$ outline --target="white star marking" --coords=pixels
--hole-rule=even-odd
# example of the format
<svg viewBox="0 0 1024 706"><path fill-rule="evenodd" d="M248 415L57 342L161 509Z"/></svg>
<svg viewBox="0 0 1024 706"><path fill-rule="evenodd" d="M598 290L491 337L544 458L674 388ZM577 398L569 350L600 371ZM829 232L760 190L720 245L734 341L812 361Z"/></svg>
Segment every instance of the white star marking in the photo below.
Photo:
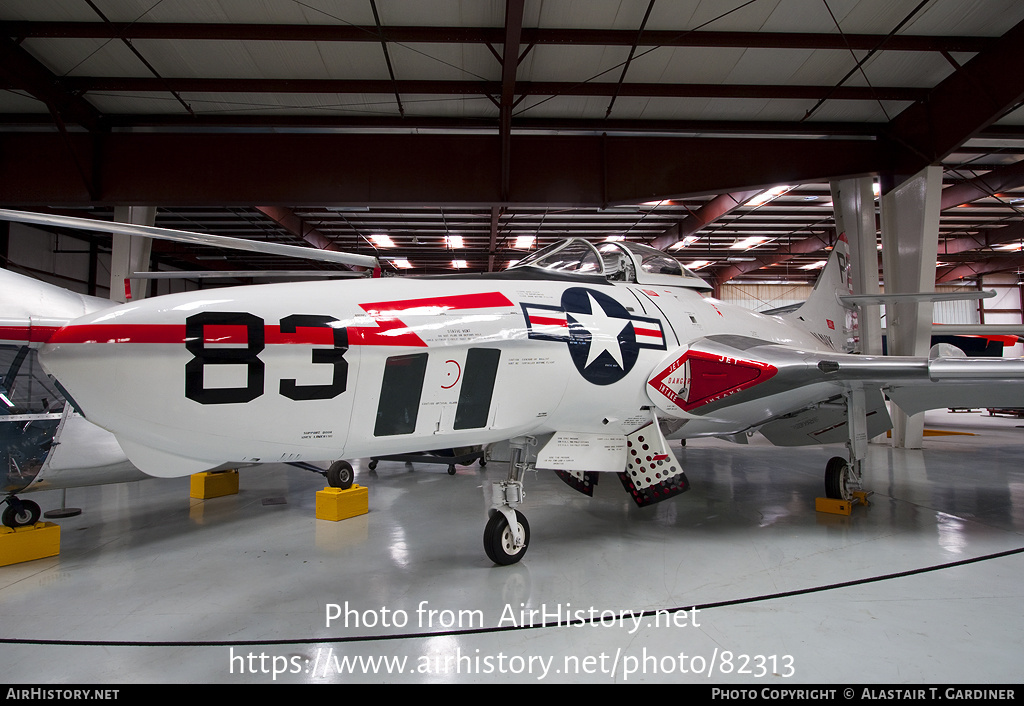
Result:
<svg viewBox="0 0 1024 706"><path fill-rule="evenodd" d="M624 369L621 349L617 338L621 333L631 322L619 318L609 317L599 303L588 293L592 313L588 315L574 312L568 312L580 324L591 333L591 341L587 360L584 368L588 368L603 352L607 351L618 364L620 368Z"/></svg>

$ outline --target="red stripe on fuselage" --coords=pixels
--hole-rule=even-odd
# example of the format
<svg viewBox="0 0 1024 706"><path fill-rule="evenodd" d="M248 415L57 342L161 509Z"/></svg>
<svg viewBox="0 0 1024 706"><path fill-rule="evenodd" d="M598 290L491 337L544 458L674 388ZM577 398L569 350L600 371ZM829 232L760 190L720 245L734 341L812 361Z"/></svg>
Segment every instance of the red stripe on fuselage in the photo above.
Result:
<svg viewBox="0 0 1024 706"><path fill-rule="evenodd" d="M413 314L419 309L425 314L447 311L513 306L512 302L500 292L483 293L361 304L362 308L374 317L375 326L348 326L348 345L367 345L425 347L426 343L395 316L400 313ZM51 329L47 338L37 338L33 328L33 341L55 343L171 343L182 344L186 341L184 324L84 324L55 329L51 327L37 327ZM282 333L279 326L264 326L264 336L266 345L333 345L333 330L327 327L299 327L295 333ZM248 343L246 326L231 324L209 324L204 326L203 337L206 344L244 344ZM24 327L6 327L14 333L8 340L27 340L28 332ZM6 329L0 328L0 335Z"/></svg>
<svg viewBox="0 0 1024 706"><path fill-rule="evenodd" d="M487 292L482 293L413 299L385 302L359 304L363 309L373 316L386 316L410 313L410 310L423 309L425 313L432 313L428 310L434 309L442 311L514 306L512 302L500 292Z"/></svg>
<svg viewBox="0 0 1024 706"><path fill-rule="evenodd" d="M183 344L186 340L184 324L90 324L64 327L49 339L50 343L110 343ZM296 332L282 332L279 326L264 326L264 337L266 345L334 345L333 330L325 327L298 327ZM206 344L243 344L248 344L247 327L240 325L205 325L203 338ZM377 345L407 345L393 338ZM354 345L366 344L361 336L357 336ZM364 330L350 328L349 332Z"/></svg>
<svg viewBox="0 0 1024 706"><path fill-rule="evenodd" d="M26 343L45 343L61 328L54 326L0 326L0 340L15 341L22 341Z"/></svg>
<svg viewBox="0 0 1024 706"><path fill-rule="evenodd" d="M566 319L562 319L547 317L543 317L532 315L529 316L529 323L532 325L544 325L568 327L568 323Z"/></svg>

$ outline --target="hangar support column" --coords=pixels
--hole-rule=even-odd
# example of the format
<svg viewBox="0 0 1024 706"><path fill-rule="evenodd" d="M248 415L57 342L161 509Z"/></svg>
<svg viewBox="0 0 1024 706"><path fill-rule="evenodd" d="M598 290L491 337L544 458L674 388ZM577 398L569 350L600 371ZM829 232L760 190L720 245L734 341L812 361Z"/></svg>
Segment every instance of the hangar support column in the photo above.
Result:
<svg viewBox="0 0 1024 706"><path fill-rule="evenodd" d="M111 260L111 272L110 295L111 300L124 303L127 299L125 280L132 272L149 271L152 245L152 238L119 234L113 234L113 246ZM115 222L151 226L155 225L156 207L114 207L114 218ZM131 299L143 299L147 294L147 283L143 280L130 280Z"/></svg>
<svg viewBox="0 0 1024 706"><path fill-rule="evenodd" d="M940 210L942 169L938 166L930 166L883 196L881 200L883 259L883 277L887 293L934 292ZM927 356L930 348L933 306L932 302L911 302L887 305L887 351L891 355ZM908 416L897 408L892 411L893 428L892 445L899 448L922 448L924 414Z"/></svg>
<svg viewBox="0 0 1024 706"><path fill-rule="evenodd" d="M866 177L832 182L831 187L837 233L845 234L850 245L852 265L851 276L854 294L878 294L880 290L878 272L877 232L872 178ZM878 305L862 305L858 314L859 343L857 351L865 354L882 355L880 313Z"/></svg>

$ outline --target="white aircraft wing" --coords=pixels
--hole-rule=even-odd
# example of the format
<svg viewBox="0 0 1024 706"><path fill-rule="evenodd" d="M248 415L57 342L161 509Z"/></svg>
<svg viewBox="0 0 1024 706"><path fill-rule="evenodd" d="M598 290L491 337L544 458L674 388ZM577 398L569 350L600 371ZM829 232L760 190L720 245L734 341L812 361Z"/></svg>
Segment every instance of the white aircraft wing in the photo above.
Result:
<svg viewBox="0 0 1024 706"><path fill-rule="evenodd" d="M648 395L663 414L680 419L702 419L720 423L726 432L760 428L772 442L790 446L799 443L829 443L843 437L838 425L845 424L845 406L840 404L844 394L856 389L865 391L869 420L878 433L889 428L881 393L886 394L908 413L949 406L1003 405L1020 406L1024 403L1024 359L941 357L870 356L801 349L741 336L709 336L671 353L648 379Z"/></svg>
<svg viewBox="0 0 1024 706"><path fill-rule="evenodd" d="M0 219L31 224L63 227L100 232L142 236L158 239L204 245L291 257L318 260L373 269L379 265L376 257L320 249L249 240L148 226L112 222L58 215L41 214L4 209L0 209Z"/></svg>

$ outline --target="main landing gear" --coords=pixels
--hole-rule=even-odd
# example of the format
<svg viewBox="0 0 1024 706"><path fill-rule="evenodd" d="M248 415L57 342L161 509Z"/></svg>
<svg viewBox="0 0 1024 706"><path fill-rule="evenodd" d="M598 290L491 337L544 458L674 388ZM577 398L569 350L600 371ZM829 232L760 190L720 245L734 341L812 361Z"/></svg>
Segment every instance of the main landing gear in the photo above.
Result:
<svg viewBox="0 0 1024 706"><path fill-rule="evenodd" d="M850 459L835 457L831 458L826 465L825 474L825 496L830 499L852 502L855 497L854 493L861 490L862 464L867 454L867 430L865 397L863 389L855 388L844 394L844 400L847 410L847 422L848 440L846 444Z"/></svg>
<svg viewBox="0 0 1024 706"><path fill-rule="evenodd" d="M29 500L22 500L13 495L6 498L7 505L2 514L2 524L7 527L14 528L34 525L39 519L41 515L41 507L36 503Z"/></svg>
<svg viewBox="0 0 1024 706"><path fill-rule="evenodd" d="M331 464L326 473L326 478L330 486L344 490L348 489L352 486L354 479L354 470L350 463L342 459Z"/></svg>
<svg viewBox="0 0 1024 706"><path fill-rule="evenodd" d="M338 488L344 490L348 489L353 485L354 477L354 470L349 462L342 460L333 462L326 471L321 468L305 462L289 462L286 464L315 473L324 477L330 487Z"/></svg>
<svg viewBox="0 0 1024 706"><path fill-rule="evenodd" d="M841 457L833 457L828 461L825 471L825 497L832 499L850 501L854 499L854 490L860 489L860 475L854 468L860 465L859 461L850 462Z"/></svg>
<svg viewBox="0 0 1024 706"><path fill-rule="evenodd" d="M486 556L497 565L509 565L519 562L525 554L529 545L530 531L529 525L524 515L515 508L522 502L525 496L523 488L522 476L529 464L524 460L526 447L530 440L520 437L510 441L510 454L508 478L504 481L492 483L492 495L495 506L490 512L490 517L485 527L483 542Z"/></svg>

